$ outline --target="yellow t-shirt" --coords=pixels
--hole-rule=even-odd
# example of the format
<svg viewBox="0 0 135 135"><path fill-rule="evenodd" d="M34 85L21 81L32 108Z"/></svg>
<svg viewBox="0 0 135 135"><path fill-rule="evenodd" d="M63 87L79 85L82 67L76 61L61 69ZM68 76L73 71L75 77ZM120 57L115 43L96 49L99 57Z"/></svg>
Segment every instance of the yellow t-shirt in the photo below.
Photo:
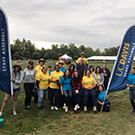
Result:
<svg viewBox="0 0 135 135"><path fill-rule="evenodd" d="M45 90L48 89L48 85L49 75L48 73L44 74L43 72L39 73L38 72L37 79L39 82L39 89Z"/></svg>
<svg viewBox="0 0 135 135"><path fill-rule="evenodd" d="M88 61L84 56L83 59L84 64L88 64ZM76 61L76 63L79 63L81 58L80 56Z"/></svg>
<svg viewBox="0 0 135 135"><path fill-rule="evenodd" d="M100 74L97 74L97 79L99 85L100 83Z"/></svg>
<svg viewBox="0 0 135 135"><path fill-rule="evenodd" d="M59 80L60 82L60 78L65 74L63 72L59 71L60 72L54 71L53 71L49 77L49 79L54 80ZM59 85L58 87L57 83L53 82L50 82L49 87L55 89L59 89Z"/></svg>
<svg viewBox="0 0 135 135"><path fill-rule="evenodd" d="M38 65L34 68L35 70L35 80L37 80L38 73L39 74L43 72L41 71L43 67L43 66Z"/></svg>
<svg viewBox="0 0 135 135"><path fill-rule="evenodd" d="M82 79L82 84L86 87L93 87L94 84L95 86L96 82L96 81L92 75L89 76L91 77L84 76Z"/></svg>

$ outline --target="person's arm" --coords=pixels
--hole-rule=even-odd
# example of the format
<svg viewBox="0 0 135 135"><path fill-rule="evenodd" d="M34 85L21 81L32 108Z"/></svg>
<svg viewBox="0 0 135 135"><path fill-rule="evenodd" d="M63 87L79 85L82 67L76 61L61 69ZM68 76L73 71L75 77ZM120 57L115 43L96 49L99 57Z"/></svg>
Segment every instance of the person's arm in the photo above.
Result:
<svg viewBox="0 0 135 135"><path fill-rule="evenodd" d="M37 90L39 90L39 80L36 81Z"/></svg>
<svg viewBox="0 0 135 135"><path fill-rule="evenodd" d="M62 84L60 84L61 95L62 94L63 96Z"/></svg>
<svg viewBox="0 0 135 135"><path fill-rule="evenodd" d="M100 102L98 99L97 101L100 105L104 105L104 102Z"/></svg>
<svg viewBox="0 0 135 135"><path fill-rule="evenodd" d="M130 84L125 85L128 87L135 87L135 84L129 85Z"/></svg>

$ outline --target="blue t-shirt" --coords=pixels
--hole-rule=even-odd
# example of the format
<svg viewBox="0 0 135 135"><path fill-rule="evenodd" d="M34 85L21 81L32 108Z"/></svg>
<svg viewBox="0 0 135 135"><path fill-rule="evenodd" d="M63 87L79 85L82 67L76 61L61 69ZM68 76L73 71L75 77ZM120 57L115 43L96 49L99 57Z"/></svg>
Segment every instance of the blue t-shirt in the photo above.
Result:
<svg viewBox="0 0 135 135"><path fill-rule="evenodd" d="M63 71L61 72L65 73L66 69L67 68L63 67L58 70Z"/></svg>
<svg viewBox="0 0 135 135"><path fill-rule="evenodd" d="M52 71L49 71L49 77L51 75Z"/></svg>
<svg viewBox="0 0 135 135"><path fill-rule="evenodd" d="M60 80L60 84L62 84L62 88L63 92L65 90L71 90L71 78L67 77L65 78L67 79L64 79L63 75Z"/></svg>
<svg viewBox="0 0 135 135"><path fill-rule="evenodd" d="M104 89L102 94L101 91L98 96L98 100L101 102L103 102L106 94L106 91ZM107 100L106 98L105 103L109 103L110 102L108 98Z"/></svg>
<svg viewBox="0 0 135 135"><path fill-rule="evenodd" d="M130 73L128 77L128 84L130 85L134 85L135 83L135 75L134 75ZM130 87L130 89L135 89L135 87Z"/></svg>

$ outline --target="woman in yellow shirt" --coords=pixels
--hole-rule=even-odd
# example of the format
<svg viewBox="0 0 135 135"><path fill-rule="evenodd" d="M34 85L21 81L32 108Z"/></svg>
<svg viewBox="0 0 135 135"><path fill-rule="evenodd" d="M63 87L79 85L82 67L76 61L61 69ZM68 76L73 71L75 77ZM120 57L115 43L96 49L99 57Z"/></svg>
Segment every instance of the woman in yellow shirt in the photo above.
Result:
<svg viewBox="0 0 135 135"><path fill-rule="evenodd" d="M49 75L47 71L47 67L44 66L41 71L42 72L38 74L36 83L37 87L38 99L38 107L40 110L43 106L43 102L46 96L46 93L48 89L48 85Z"/></svg>
<svg viewBox="0 0 135 135"><path fill-rule="evenodd" d="M89 95L91 95L93 104L93 111L97 111L96 105L97 101L96 90L95 91L96 83L96 82L92 75L89 74L91 74L90 70L86 70L86 77L85 75L82 79L83 92L84 98L84 111L87 111L87 104Z"/></svg>
<svg viewBox="0 0 135 135"><path fill-rule="evenodd" d="M58 95L60 91L59 88L59 84L60 78L65 74L59 70L60 68L60 66L59 65L55 65L55 71L53 71L49 77L49 82L50 80L49 87L49 97L51 106L51 110L58 110L57 104L58 102Z"/></svg>

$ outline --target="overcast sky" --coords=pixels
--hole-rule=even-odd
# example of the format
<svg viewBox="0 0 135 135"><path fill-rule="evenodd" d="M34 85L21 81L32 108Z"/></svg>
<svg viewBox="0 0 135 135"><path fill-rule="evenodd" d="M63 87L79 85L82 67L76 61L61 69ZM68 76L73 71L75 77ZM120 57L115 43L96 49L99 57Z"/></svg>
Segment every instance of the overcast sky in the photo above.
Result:
<svg viewBox="0 0 135 135"><path fill-rule="evenodd" d="M107 48L120 45L123 39L124 34L130 26L135 24L135 1L133 0L74 0L0 0L0 5L5 11L8 17L10 36L10 43L15 39L19 38L20 39L24 38L33 42L31 43L35 43L36 47L41 48L41 47L50 48L52 44L65 44L74 43L78 46L83 45L92 47L94 50L99 47L102 51L105 48Z"/></svg>

